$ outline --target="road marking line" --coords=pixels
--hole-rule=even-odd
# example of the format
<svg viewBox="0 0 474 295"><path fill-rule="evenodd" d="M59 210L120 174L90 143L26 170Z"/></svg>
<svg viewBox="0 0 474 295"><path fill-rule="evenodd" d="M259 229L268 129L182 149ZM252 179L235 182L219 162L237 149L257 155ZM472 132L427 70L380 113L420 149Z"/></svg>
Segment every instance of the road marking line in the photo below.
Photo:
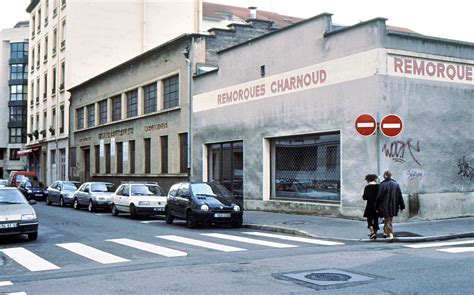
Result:
<svg viewBox="0 0 474 295"><path fill-rule="evenodd" d="M382 127L386 129L397 129L401 127L401 124L399 123L384 123Z"/></svg>
<svg viewBox="0 0 474 295"><path fill-rule="evenodd" d="M200 234L202 235L217 238L235 241L247 243L260 245L272 247L277 248L284 248L299 247L295 245L294 245L279 243L260 240L255 239L236 236L223 234L213 233L209 233L211 234Z"/></svg>
<svg viewBox="0 0 474 295"><path fill-rule="evenodd" d="M376 125L372 122L368 122L366 123L357 123L357 127L362 128L374 127Z"/></svg>
<svg viewBox="0 0 474 295"><path fill-rule="evenodd" d="M6 255L10 257L10 258L31 271L41 271L59 269L61 268L43 259L30 251L20 247L15 248L11 248L5 249L0 250L2 252Z"/></svg>
<svg viewBox="0 0 474 295"><path fill-rule="evenodd" d="M27 295L27 293L25 292L14 292L10 293L5 293L5 295Z"/></svg>
<svg viewBox="0 0 474 295"><path fill-rule="evenodd" d="M439 251L451 253L457 253L470 252L474 252L474 247L452 247L454 248L437 249L435 250L438 251Z"/></svg>
<svg viewBox="0 0 474 295"><path fill-rule="evenodd" d="M130 261L124 258L102 251L94 248L80 243L64 243L62 244L55 244L58 246L74 253L103 264L107 264L125 262Z"/></svg>
<svg viewBox="0 0 474 295"><path fill-rule="evenodd" d="M474 244L474 240L466 240L464 241L444 242L427 243L419 244L412 244L402 245L405 247L417 249L420 248L438 247L447 246L457 245L470 244Z"/></svg>
<svg viewBox="0 0 474 295"><path fill-rule="evenodd" d="M122 238L124 239L112 239L106 240L116 243L120 244L141 250L160 255L168 257L172 257L187 256L187 253L185 252L180 251L160 246L153 244L142 242L134 240L128 239Z"/></svg>
<svg viewBox="0 0 474 295"><path fill-rule="evenodd" d="M193 239L178 236L174 235L166 235L164 236L157 236L155 237L160 238L176 242L202 247L211 249L225 252L246 251L247 249L240 248L209 242Z"/></svg>
<svg viewBox="0 0 474 295"><path fill-rule="evenodd" d="M149 220L147 221L140 221L140 223L146 224L160 222L164 222L161 220Z"/></svg>
<svg viewBox="0 0 474 295"><path fill-rule="evenodd" d="M0 281L0 286L10 286L14 284L10 281Z"/></svg>
<svg viewBox="0 0 474 295"><path fill-rule="evenodd" d="M266 237L280 239L299 242L309 243L313 244L331 246L340 245L344 245L345 243L330 241L321 240L312 238L297 237L291 236L272 234L268 233L254 232L242 232L242 233L250 235Z"/></svg>

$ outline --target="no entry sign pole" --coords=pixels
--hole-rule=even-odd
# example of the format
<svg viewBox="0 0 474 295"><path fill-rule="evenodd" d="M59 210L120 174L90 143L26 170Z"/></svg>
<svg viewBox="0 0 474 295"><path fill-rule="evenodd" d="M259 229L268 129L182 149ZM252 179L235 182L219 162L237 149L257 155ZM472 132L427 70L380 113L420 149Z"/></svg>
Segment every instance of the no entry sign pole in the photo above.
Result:
<svg viewBox="0 0 474 295"><path fill-rule="evenodd" d="M380 178L382 174L381 167L381 155L382 157L381 148L381 134L379 126L380 126L380 114L381 113L377 112L376 117L377 126L376 135L376 146L377 152L376 150L377 156L377 174Z"/></svg>

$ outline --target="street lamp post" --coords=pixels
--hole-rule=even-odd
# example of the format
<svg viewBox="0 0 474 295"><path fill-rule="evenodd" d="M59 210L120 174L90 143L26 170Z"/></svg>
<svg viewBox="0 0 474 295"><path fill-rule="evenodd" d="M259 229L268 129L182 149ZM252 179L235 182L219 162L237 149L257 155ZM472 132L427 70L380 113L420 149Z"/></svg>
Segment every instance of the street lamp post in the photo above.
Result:
<svg viewBox="0 0 474 295"><path fill-rule="evenodd" d="M189 173L189 178L191 178L191 155L192 149L191 151L192 128L192 114L193 110L192 105L193 100L192 97L192 64L190 55L190 51L188 47L186 47L182 52L186 60L187 68L187 82L189 106L188 121L187 145L187 166Z"/></svg>

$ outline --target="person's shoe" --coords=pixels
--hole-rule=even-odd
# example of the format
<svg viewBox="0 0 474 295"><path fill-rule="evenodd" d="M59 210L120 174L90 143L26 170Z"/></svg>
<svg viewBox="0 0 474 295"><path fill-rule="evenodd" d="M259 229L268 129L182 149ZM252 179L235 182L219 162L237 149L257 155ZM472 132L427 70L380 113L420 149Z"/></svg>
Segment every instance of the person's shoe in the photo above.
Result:
<svg viewBox="0 0 474 295"><path fill-rule="evenodd" d="M377 234L376 233L372 233L370 236L371 241L372 240L376 240L377 236Z"/></svg>
<svg viewBox="0 0 474 295"><path fill-rule="evenodd" d="M388 238L390 236L384 233L383 236L383 238Z"/></svg>

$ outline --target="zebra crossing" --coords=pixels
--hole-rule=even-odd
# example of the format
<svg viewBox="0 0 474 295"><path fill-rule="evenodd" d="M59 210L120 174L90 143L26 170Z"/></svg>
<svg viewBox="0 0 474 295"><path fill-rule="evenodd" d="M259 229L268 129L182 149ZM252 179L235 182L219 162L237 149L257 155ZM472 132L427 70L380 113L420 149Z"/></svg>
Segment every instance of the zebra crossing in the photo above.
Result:
<svg viewBox="0 0 474 295"><path fill-rule="evenodd" d="M311 238L296 237L284 235L270 234L255 232L242 232L240 236L238 233L231 234L213 233L202 233L196 238L174 235L168 235L154 236L157 242L146 242L127 238L107 239L103 243L117 245L124 248L119 251L123 255L129 248L154 254L167 258L175 258L188 256L188 251L192 251L195 249L205 249L227 253L248 251L249 249L244 245L256 245L257 247L281 249L286 248L296 248L306 244L325 246L337 246L344 245L344 243L330 241ZM1 248L0 253L24 268L32 272L51 271L61 269L60 263L54 263L47 260L34 253L34 250L29 250L23 247ZM97 248L83 243L73 242L71 243L64 243L54 244L54 246L89 260L103 265L120 264L126 264L132 260L112 253ZM272 241L268 239L284 240L293 242L290 244ZM175 249L179 245L185 245L186 251ZM167 242L166 247L161 243L159 242ZM224 244L230 241L232 245ZM6 280L3 284L8 284ZM176 243L176 247L172 246Z"/></svg>
<svg viewBox="0 0 474 295"><path fill-rule="evenodd" d="M415 249L433 248L437 248L438 249L434 249L439 252L443 252L455 254L462 253L474 252L474 246L464 247L466 246L458 247L446 247L449 246L454 246L467 245L474 244L474 240L463 240L461 241L436 242L427 243L413 244L402 245L405 247Z"/></svg>

